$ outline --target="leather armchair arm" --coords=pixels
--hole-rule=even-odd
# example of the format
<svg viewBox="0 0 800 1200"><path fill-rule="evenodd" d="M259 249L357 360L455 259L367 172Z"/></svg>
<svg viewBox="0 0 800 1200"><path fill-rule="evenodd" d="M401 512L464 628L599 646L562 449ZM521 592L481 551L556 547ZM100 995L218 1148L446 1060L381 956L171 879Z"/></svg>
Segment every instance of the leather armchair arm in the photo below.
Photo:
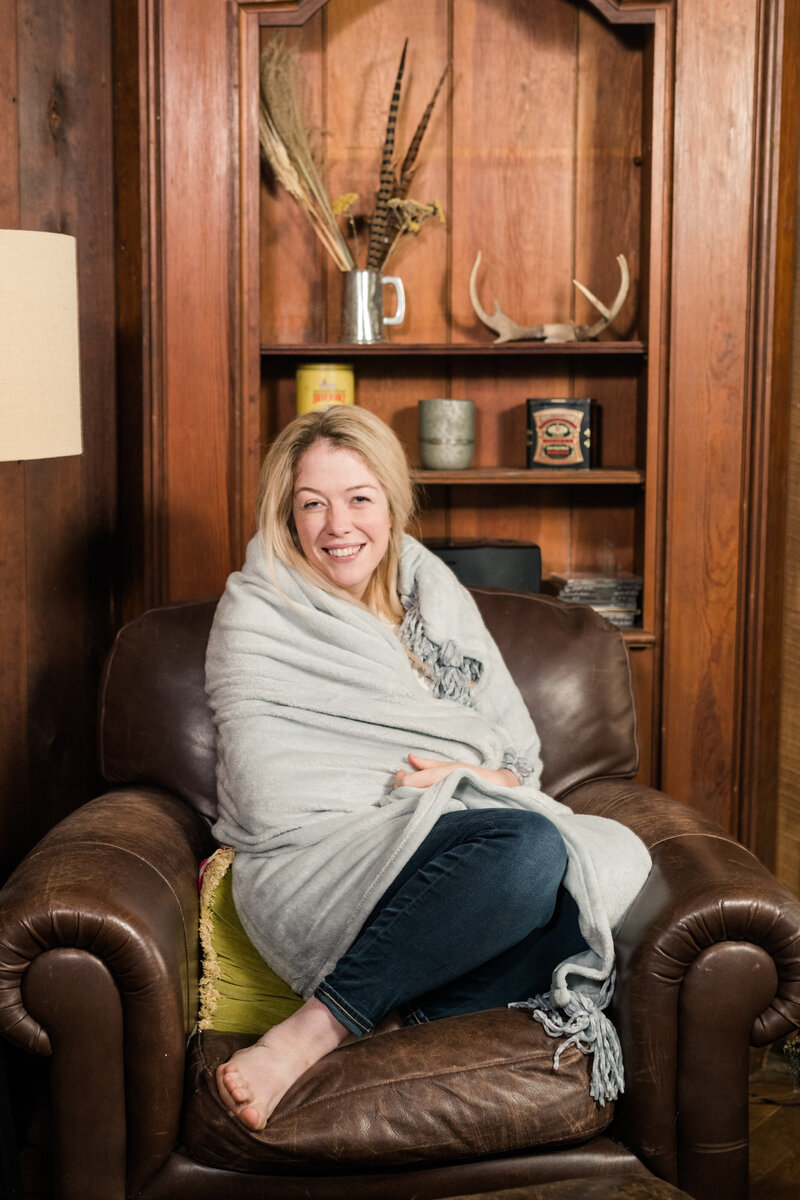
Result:
<svg viewBox="0 0 800 1200"><path fill-rule="evenodd" d="M185 1042L196 1016L198 972L198 862L213 846L206 822L184 803L158 789L126 788L99 798L77 810L49 832L12 875L0 893L0 1031L28 1051L53 1055L54 1151L60 1162L59 1176L70 1179L70 1196L123 1196L127 1161L130 1187L150 1177L176 1143L183 1089ZM86 1154L87 1130L92 1131L96 1154Z"/></svg>
<svg viewBox="0 0 800 1200"><path fill-rule="evenodd" d="M749 1044L764 1045L800 1026L800 904L753 855L711 821L660 792L625 781L604 780L582 785L565 799L577 811L612 817L631 827L647 845L653 858L652 872L615 939L618 979L612 1016L622 1039L627 1088L617 1105L615 1127L620 1137L658 1173L694 1194L746 1196Z"/></svg>

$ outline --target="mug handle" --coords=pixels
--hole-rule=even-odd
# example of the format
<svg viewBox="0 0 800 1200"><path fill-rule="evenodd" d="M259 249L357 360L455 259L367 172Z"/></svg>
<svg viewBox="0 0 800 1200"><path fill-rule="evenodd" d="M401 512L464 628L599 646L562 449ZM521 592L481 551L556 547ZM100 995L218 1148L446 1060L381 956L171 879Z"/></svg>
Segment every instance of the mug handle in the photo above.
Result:
<svg viewBox="0 0 800 1200"><path fill-rule="evenodd" d="M384 316L383 321L383 325L398 325L403 322L405 314L405 295L402 280L396 276L383 276L381 279L381 285L391 285L394 287L396 296L396 311L393 317Z"/></svg>

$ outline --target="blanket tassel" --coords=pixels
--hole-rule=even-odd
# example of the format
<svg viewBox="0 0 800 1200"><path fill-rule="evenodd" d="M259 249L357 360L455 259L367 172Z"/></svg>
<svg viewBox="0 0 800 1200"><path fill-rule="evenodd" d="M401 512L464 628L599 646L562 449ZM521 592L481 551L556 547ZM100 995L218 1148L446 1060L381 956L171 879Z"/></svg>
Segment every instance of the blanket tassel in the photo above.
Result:
<svg viewBox="0 0 800 1200"><path fill-rule="evenodd" d="M553 1069L557 1072L561 1053L570 1045L574 1045L584 1055L594 1054L589 1095L603 1107L607 1101L613 1101L624 1089L624 1079L621 1046L617 1032L603 1010L609 1003L613 989L614 973L605 982L596 1002L587 994L574 990L559 990L559 999L563 1003L556 1003L553 993L541 994L523 1001L513 1003L508 1007L529 1010L533 1018L539 1022L549 1036L566 1038L554 1054Z"/></svg>

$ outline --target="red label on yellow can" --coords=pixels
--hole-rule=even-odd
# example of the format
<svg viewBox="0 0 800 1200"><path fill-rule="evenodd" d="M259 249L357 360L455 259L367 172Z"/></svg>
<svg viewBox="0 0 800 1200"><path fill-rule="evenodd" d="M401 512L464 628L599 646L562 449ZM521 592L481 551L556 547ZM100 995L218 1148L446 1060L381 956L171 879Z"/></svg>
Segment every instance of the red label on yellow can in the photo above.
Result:
<svg viewBox="0 0 800 1200"><path fill-rule="evenodd" d="M296 379L297 411L298 415L313 411L324 410L336 404L354 404L354 378L352 365L337 363L308 363L297 368Z"/></svg>

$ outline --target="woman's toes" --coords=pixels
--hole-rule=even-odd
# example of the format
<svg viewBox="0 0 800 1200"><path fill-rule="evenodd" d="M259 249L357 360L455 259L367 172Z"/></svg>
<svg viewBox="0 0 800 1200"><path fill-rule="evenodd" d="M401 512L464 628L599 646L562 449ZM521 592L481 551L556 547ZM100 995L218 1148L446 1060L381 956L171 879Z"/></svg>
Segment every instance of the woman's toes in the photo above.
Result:
<svg viewBox="0 0 800 1200"><path fill-rule="evenodd" d="M252 1131L259 1131L264 1129L267 1124L267 1117L263 1115L260 1109L254 1105L247 1105L239 1110L237 1116L244 1126Z"/></svg>
<svg viewBox="0 0 800 1200"><path fill-rule="evenodd" d="M238 1107L238 1103L235 1099L228 1084L226 1072L226 1064L222 1064L217 1069L215 1075L218 1093L222 1101L229 1110L235 1114Z"/></svg>
<svg viewBox="0 0 800 1200"><path fill-rule="evenodd" d="M252 1090L236 1068L227 1063L218 1068L216 1074L217 1087L223 1101L232 1112L237 1113L242 1105L252 1103L254 1098Z"/></svg>

